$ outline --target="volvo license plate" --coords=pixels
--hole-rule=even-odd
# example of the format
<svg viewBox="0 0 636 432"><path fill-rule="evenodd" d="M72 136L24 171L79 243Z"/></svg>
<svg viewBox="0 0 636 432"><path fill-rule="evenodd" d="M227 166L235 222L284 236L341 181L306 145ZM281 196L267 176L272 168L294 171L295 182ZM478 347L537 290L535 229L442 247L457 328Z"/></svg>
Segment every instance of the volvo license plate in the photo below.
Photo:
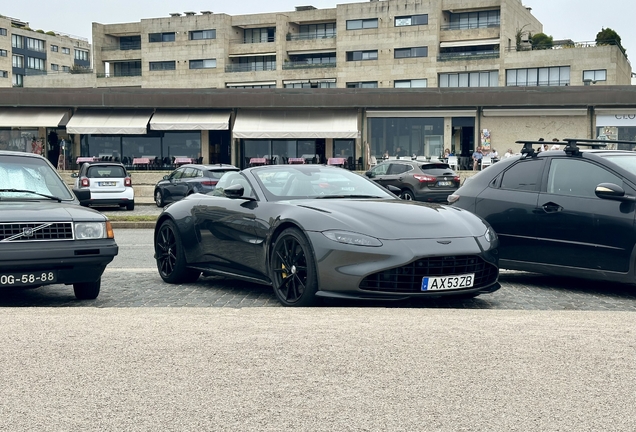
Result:
<svg viewBox="0 0 636 432"><path fill-rule="evenodd" d="M440 277L423 277L421 288L422 291L445 290L467 288L473 287L474 283L474 274L463 274L465 275L460 275Z"/></svg>
<svg viewBox="0 0 636 432"><path fill-rule="evenodd" d="M4 274L0 274L0 287L23 286L27 286L49 284L55 283L57 280L57 273L54 271L44 271L40 272L16 273Z"/></svg>

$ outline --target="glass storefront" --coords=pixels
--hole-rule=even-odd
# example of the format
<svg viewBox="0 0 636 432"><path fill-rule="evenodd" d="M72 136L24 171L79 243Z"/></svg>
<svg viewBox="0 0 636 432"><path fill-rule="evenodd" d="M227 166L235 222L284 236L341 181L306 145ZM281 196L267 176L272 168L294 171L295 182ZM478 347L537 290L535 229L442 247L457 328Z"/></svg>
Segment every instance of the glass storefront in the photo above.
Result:
<svg viewBox="0 0 636 432"><path fill-rule="evenodd" d="M377 159L389 156L411 157L416 156L443 156L444 128L444 119L423 117L413 118L393 118L375 117L368 119L369 139L371 155Z"/></svg>
<svg viewBox="0 0 636 432"><path fill-rule="evenodd" d="M609 140L632 141L636 141L636 111L632 112L618 112L613 114L603 115L597 115L596 120L596 138ZM636 146L628 144L611 144L606 148L610 149L629 150L633 150Z"/></svg>
<svg viewBox="0 0 636 432"><path fill-rule="evenodd" d="M2 129L0 132L0 150L4 150L43 154L44 150L43 145L43 139L39 135L39 129Z"/></svg>
<svg viewBox="0 0 636 432"><path fill-rule="evenodd" d="M241 168L249 167L253 158L266 160L268 164L282 164L289 163L289 158L301 158L305 160L305 163L326 163L325 154L325 139L307 140L252 140L246 139L242 141L242 147Z"/></svg>
<svg viewBox="0 0 636 432"><path fill-rule="evenodd" d="M134 158L148 158L154 167L163 167L171 165L174 157L185 157L195 159L201 158L201 132L158 132L154 131L145 135L82 135L81 142L81 156L90 156L108 160L119 161L130 167Z"/></svg>

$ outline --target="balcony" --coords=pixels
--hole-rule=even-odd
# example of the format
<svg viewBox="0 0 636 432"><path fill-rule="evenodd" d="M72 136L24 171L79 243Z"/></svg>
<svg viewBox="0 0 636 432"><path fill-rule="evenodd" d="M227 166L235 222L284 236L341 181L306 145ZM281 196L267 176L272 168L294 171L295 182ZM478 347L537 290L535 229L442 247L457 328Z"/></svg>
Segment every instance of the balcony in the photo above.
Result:
<svg viewBox="0 0 636 432"><path fill-rule="evenodd" d="M335 32L331 34L293 34L289 33L285 36L287 41L309 40L328 39L333 39L337 37Z"/></svg>
<svg viewBox="0 0 636 432"><path fill-rule="evenodd" d="M309 63L305 61L285 61L282 68L283 70L304 69L328 68L336 68L336 62L326 63Z"/></svg>
<svg viewBox="0 0 636 432"><path fill-rule="evenodd" d="M486 50L484 51L475 51L455 52L439 53L437 57L437 61L441 62L450 61L465 61L500 58L500 50Z"/></svg>
<svg viewBox="0 0 636 432"><path fill-rule="evenodd" d="M231 64L225 66L225 72L231 73L234 72L247 72L270 71L276 71L276 62L270 62L266 64L260 63Z"/></svg>

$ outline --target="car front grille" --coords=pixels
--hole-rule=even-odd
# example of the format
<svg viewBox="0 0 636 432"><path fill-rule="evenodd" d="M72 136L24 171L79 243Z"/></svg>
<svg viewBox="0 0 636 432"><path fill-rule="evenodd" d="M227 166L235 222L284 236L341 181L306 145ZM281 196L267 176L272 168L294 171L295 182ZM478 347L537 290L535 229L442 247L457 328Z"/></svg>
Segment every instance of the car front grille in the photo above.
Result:
<svg viewBox="0 0 636 432"><path fill-rule="evenodd" d="M50 241L63 240L70 240L74 239L73 230L72 222L49 222L31 223L0 223L0 242Z"/></svg>
<svg viewBox="0 0 636 432"><path fill-rule="evenodd" d="M427 277L447 276L469 274L475 274L474 288L485 287L497 281L498 271L496 266L486 262L480 256L447 256L420 259L407 265L372 274L364 278L359 287L363 290L370 291L409 293L421 292L422 278Z"/></svg>

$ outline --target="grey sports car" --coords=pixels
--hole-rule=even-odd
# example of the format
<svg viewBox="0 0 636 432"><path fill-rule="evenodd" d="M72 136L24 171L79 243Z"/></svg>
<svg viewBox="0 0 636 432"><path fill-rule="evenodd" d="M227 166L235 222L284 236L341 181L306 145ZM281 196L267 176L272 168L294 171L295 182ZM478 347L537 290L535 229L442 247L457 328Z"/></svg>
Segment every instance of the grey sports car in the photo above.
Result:
<svg viewBox="0 0 636 432"><path fill-rule="evenodd" d="M469 212L453 207L402 200L387 190L362 176L344 169L321 165L274 165L246 169L240 172L228 172L220 179L215 190L207 195L195 194L166 207L158 219L154 232L155 256L160 276L168 283L194 282L202 275L222 275L272 286L278 299L285 306L308 306L318 297L370 299L401 299L409 297L453 295L471 297L498 290L497 236L488 224Z"/></svg>

